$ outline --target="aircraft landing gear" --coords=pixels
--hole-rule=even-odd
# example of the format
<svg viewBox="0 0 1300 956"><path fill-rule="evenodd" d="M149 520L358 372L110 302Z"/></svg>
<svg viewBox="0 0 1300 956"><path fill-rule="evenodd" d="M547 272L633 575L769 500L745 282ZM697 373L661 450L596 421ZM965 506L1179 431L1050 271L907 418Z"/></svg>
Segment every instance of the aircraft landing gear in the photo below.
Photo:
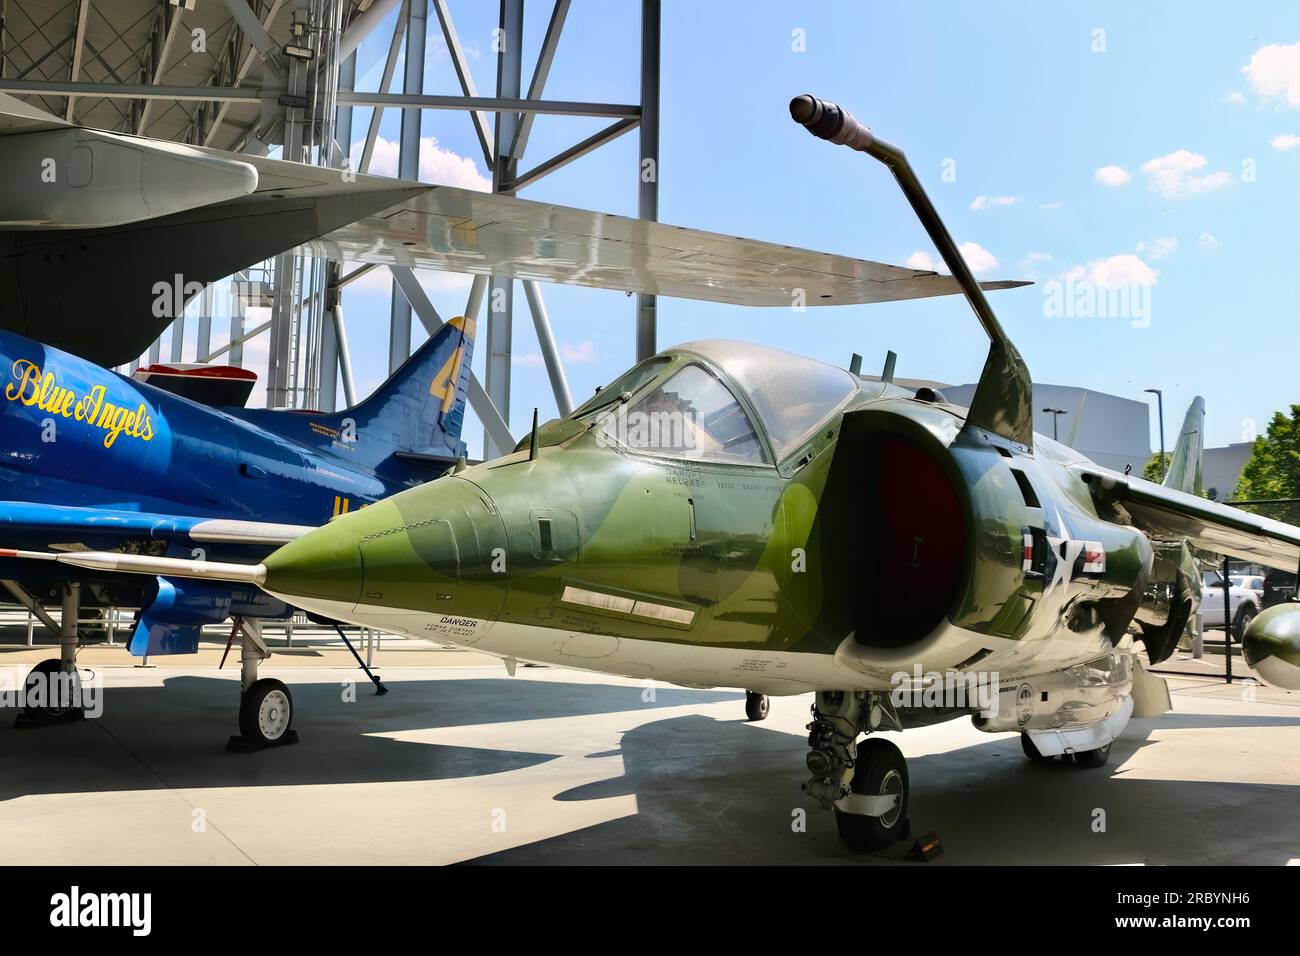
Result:
<svg viewBox="0 0 1300 956"><path fill-rule="evenodd" d="M24 705L14 724L18 727L29 728L83 719L82 699L80 676L76 669L76 652L79 644L78 619L80 611L80 583L72 582L64 586L62 605L62 620L59 630L60 656L40 662L28 673L24 688Z"/></svg>
<svg viewBox="0 0 1300 956"><path fill-rule="evenodd" d="M748 720L752 722L762 721L767 718L770 708L770 702L767 695L746 691L746 715Z"/></svg>
<svg viewBox="0 0 1300 956"><path fill-rule="evenodd" d="M258 678L258 665L271 653L262 639L260 623L255 620L241 619L237 625L241 635L241 698L239 712L240 735L230 737L226 750L241 752L251 752L273 746L295 744L299 740L297 732L292 729L293 703L288 687L282 682L273 678Z"/></svg>
<svg viewBox="0 0 1300 956"><path fill-rule="evenodd" d="M841 839L852 849L859 852L883 849L906 836L909 783L905 757L893 743L882 738L867 738L858 749L858 759L850 786L851 794L835 806L835 819Z"/></svg>
<svg viewBox="0 0 1300 956"><path fill-rule="evenodd" d="M886 718L899 728L897 717L884 699L864 692L817 692L810 729L807 767L813 775L803 788L825 808L834 812L840 837L850 849L859 852L879 851L906 837L909 831L908 818L909 783L905 757L893 743L874 736L857 745L858 734L878 729Z"/></svg>
<svg viewBox="0 0 1300 956"><path fill-rule="evenodd" d="M293 712L292 698L287 686L280 681L272 678L261 678L242 693L239 714L240 738L244 745L252 744L251 749L260 749L278 744L296 742L297 736L291 727ZM286 739L292 733L293 740Z"/></svg>
<svg viewBox="0 0 1300 956"><path fill-rule="evenodd" d="M1069 760L1072 755L1074 765L1085 768L1094 768L1104 766L1108 761L1111 744L1108 743L1098 748L1060 755L1062 760ZM1056 757L1042 754L1034 743L1030 735L1022 732L1021 737L1022 748L1026 756L1034 763L1049 764L1055 761Z"/></svg>

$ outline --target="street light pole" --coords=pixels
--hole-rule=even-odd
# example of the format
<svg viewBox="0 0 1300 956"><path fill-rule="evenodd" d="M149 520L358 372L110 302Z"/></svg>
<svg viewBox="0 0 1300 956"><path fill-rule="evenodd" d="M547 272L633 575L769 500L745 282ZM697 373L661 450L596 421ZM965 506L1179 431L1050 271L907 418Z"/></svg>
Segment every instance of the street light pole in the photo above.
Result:
<svg viewBox="0 0 1300 956"><path fill-rule="evenodd" d="M1163 401L1162 390L1154 388L1148 388L1143 391L1155 394L1158 402L1159 435L1160 447L1160 475L1162 484L1166 474L1165 441L1164 432Z"/></svg>
<svg viewBox="0 0 1300 956"><path fill-rule="evenodd" d="M1058 433L1058 424L1059 416L1069 412L1064 409L1049 407L1045 407L1041 411L1052 415L1053 429L1053 440L1059 440Z"/></svg>

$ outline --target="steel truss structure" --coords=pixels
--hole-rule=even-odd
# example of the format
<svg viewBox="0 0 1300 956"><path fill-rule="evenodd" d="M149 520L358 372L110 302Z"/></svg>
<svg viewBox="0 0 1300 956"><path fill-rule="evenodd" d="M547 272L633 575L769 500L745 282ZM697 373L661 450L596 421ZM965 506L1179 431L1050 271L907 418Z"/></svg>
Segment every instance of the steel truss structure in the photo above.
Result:
<svg viewBox="0 0 1300 956"><path fill-rule="evenodd" d="M543 97L572 0L548 0L550 15L539 53L528 74L523 59L524 0L499 0L499 42L494 96L479 95L447 0L0 0L0 90L84 126L258 154L278 147L286 159L344 168L356 108L372 108L357 172L368 170L385 110L401 113L398 176L417 180L421 115L425 110L463 112L472 125L495 191L510 196L634 129L639 131L638 206L642 219L658 218L660 0L642 0L639 104L552 101ZM342 264L286 255L233 277L228 344L212 349L213 286L194 298L186 311L198 318L196 360L243 364L243 345L254 336L270 334L266 376L268 406L335 409L340 378L345 405L356 401L347 336L338 290L375 267L342 268ZM488 458L509 449L514 280L475 278L464 313L473 317L487 298L485 381L471 381L471 403L485 428L484 447ZM390 371L410 354L413 317L432 333L442 322L411 270L390 266L394 281L388 337ZM610 124L580 142L538 162L524 163L532 126L539 115L602 117ZM574 406L541 289L535 281L520 280L558 409L566 415ZM396 10L379 92L356 91L356 47ZM425 92L424 46L430 17L438 23L458 80L460 91L436 95ZM635 322L638 359L655 352L656 297L639 294ZM173 325L169 361L182 361L185 315ZM245 328L245 309L270 306L271 319ZM405 49L401 90L393 90L397 62ZM154 342L148 358L161 359L161 342Z"/></svg>

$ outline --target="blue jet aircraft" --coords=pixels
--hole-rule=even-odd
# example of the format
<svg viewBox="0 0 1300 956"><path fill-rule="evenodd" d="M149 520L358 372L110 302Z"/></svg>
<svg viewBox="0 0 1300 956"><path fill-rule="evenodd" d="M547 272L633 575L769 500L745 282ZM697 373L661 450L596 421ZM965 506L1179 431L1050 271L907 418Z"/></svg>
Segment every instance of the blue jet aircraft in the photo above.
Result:
<svg viewBox="0 0 1300 956"><path fill-rule="evenodd" d="M461 432L470 374L474 320L456 317L443 326L367 400L339 413L211 407L128 378L66 352L0 329L0 526L7 542L56 551L106 550L127 554L182 557L233 563L255 563L280 545L338 516L439 476L466 453ZM141 608L128 649L136 656L195 653L202 625L237 618L284 618L292 609L245 586L134 576L24 561L0 549L0 581L14 599L40 613L42 601L70 590L91 605ZM37 669L56 672L61 661L51 659Z"/></svg>

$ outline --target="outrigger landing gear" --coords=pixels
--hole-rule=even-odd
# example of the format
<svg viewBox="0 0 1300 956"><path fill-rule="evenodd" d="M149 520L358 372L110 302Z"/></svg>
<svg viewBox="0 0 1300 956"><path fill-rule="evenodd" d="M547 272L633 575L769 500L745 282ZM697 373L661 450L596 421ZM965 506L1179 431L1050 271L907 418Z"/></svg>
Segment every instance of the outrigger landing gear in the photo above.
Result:
<svg viewBox="0 0 1300 956"><path fill-rule="evenodd" d="M840 837L850 849L860 852L879 851L908 836L909 783L905 758L897 747L883 738L870 737L859 746L856 740L861 733L876 730L886 721L901 731L901 723L886 696L860 692L818 692L812 711L807 765L813 776L803 788L825 808L834 812Z"/></svg>
<svg viewBox="0 0 1300 956"><path fill-rule="evenodd" d="M770 708L770 700L765 694L746 691L746 711L747 719L752 722L762 721L767 718Z"/></svg>
<svg viewBox="0 0 1300 956"><path fill-rule="evenodd" d="M241 752L249 752L279 745L295 744L299 740L297 732L292 729L293 709L292 697L287 686L281 681L271 678L258 678L258 666L271 652L262 639L260 621L241 618L234 627L241 633L241 699L239 711L240 735L230 737L226 750Z"/></svg>
<svg viewBox="0 0 1300 956"><path fill-rule="evenodd" d="M26 677L24 691L24 706L15 722L15 727L30 728L84 719L80 678L76 668L76 654L79 643L78 619L80 612L80 583L73 582L64 585L62 600L62 620L59 628L60 656L39 662ZM40 616L51 627L52 621L43 611Z"/></svg>
<svg viewBox="0 0 1300 956"><path fill-rule="evenodd" d="M1071 754L1062 754L1061 759L1068 762L1072 755L1075 766L1086 768L1094 768L1104 766L1108 761L1111 744L1108 743L1100 747L1088 750L1075 751ZM1055 757L1042 754L1029 734L1022 732L1021 737L1022 748L1026 756L1034 763L1050 764L1056 761Z"/></svg>

